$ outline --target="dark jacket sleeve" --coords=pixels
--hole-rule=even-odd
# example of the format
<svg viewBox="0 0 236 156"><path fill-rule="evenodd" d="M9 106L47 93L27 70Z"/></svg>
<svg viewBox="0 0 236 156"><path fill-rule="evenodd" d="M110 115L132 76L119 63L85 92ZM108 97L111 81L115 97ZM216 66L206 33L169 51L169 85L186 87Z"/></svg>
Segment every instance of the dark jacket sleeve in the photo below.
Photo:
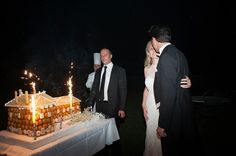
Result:
<svg viewBox="0 0 236 156"><path fill-rule="evenodd" d="M125 110L125 107L127 95L127 82L126 73L125 69L121 68L120 67L119 73L120 71L119 76L120 76L118 82L119 80L119 88L120 104L120 108L118 109L122 110Z"/></svg>
<svg viewBox="0 0 236 156"><path fill-rule="evenodd" d="M156 79L160 79L159 81L161 82L158 87L160 87L160 102L161 100L159 111L160 111L159 122L159 127L166 129L168 128L172 118L173 112L175 107L176 93L177 70L176 72L177 63L176 58L170 53L166 52L162 54L160 61L159 69L158 69L160 73L159 77Z"/></svg>

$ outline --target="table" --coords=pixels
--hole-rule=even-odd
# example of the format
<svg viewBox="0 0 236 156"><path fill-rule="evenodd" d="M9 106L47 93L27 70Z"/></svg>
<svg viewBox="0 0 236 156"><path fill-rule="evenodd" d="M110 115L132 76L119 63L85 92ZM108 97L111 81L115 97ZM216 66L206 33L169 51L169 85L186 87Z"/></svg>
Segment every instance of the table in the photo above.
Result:
<svg viewBox="0 0 236 156"><path fill-rule="evenodd" d="M7 154L7 156L41 156L55 155L62 156L75 156L73 155L82 156L91 156L105 147L105 145L111 145L115 141L120 139L118 131L115 122L114 117L109 119L100 119L96 121L89 121L69 126L55 132L51 134L37 138L37 141L33 141L33 138L24 135L20 135L6 131L0 131L0 155ZM31 142L27 141L29 138ZM22 138L20 139L16 138Z"/></svg>

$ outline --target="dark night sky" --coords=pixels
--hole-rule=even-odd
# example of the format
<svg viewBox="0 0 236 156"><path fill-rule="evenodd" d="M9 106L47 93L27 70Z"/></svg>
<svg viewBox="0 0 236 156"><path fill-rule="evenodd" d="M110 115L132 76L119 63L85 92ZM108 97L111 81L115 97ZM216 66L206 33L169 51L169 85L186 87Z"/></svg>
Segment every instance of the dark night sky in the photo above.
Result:
<svg viewBox="0 0 236 156"><path fill-rule="evenodd" d="M153 24L157 24L161 23L171 26L173 33L173 42L179 49L183 51L189 61L189 65L193 76L200 77L213 85L224 84L221 80L233 80L233 62L229 61L233 58L236 49L234 45L236 34L236 14L232 4L220 2L209 2L205 0L191 1L173 1L168 0L162 1L135 1L137 0L101 1L87 0L83 2L76 0L72 1L52 0L27 0L23 1L9 1L7 5L6 18L5 24L6 28L4 39L4 50L7 57L1 56L1 81L5 84L16 80L24 69L37 67L39 73L49 68L54 65L57 70L62 70L66 71L68 64L71 60L76 60L80 69L92 66L92 53L97 51L104 46L110 47L114 53L114 62L124 67L127 71L128 76L143 76L143 62L145 55L145 47L146 43L149 39L147 32L148 28ZM18 88L17 82L12 84L12 88ZM12 61L13 58L20 61ZM212 83L210 79L215 79Z"/></svg>

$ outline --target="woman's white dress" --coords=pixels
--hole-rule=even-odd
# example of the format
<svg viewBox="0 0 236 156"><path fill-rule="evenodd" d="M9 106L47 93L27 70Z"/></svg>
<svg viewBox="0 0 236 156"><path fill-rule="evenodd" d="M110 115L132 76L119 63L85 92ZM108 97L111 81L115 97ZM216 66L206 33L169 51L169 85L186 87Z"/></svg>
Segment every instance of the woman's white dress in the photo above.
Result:
<svg viewBox="0 0 236 156"><path fill-rule="evenodd" d="M159 113L159 109L156 108L159 107L159 102L157 105L155 102L153 87L156 69L156 67L152 65L153 66L147 67L146 66L147 70L146 71L145 84L148 90L148 94L146 103L148 114L148 119L146 122L146 134L145 145L144 156L162 156L161 141L157 136L156 130L158 126Z"/></svg>

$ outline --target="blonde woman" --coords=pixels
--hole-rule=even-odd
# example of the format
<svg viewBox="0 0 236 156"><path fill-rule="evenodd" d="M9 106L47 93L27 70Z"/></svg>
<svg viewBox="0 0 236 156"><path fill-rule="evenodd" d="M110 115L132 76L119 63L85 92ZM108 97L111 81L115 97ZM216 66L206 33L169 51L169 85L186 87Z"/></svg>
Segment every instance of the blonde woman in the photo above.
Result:
<svg viewBox="0 0 236 156"><path fill-rule="evenodd" d="M146 56L144 66L145 84L145 88L143 94L143 98L142 103L143 113L146 123L146 130L145 149L143 155L146 156L162 156L161 140L158 138L156 130L158 126L159 113L159 109L160 103L156 104L155 101L153 89L154 80L155 76L155 72L157 72L156 68L159 60L159 56L156 56L156 53L152 46L150 40L147 44L146 49ZM191 86L191 82L190 80L187 76L181 80L180 86L183 88L190 88Z"/></svg>

